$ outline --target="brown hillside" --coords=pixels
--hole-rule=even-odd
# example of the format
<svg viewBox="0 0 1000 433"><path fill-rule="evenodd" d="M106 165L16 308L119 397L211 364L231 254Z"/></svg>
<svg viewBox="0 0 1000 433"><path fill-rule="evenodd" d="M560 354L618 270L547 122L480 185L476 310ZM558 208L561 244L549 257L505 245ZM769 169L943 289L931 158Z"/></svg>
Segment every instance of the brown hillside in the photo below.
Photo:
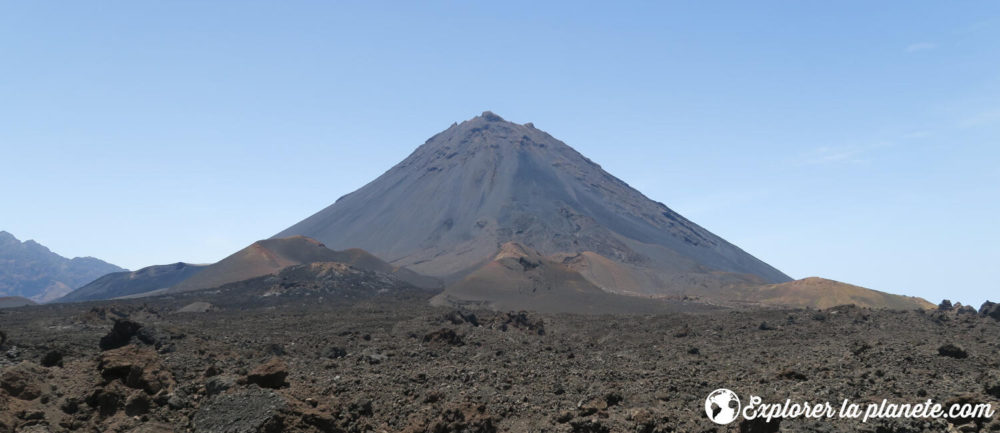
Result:
<svg viewBox="0 0 1000 433"><path fill-rule="evenodd" d="M743 301L772 305L799 307L808 307L824 309L842 305L853 305L870 308L903 310L914 309L930 309L936 306L921 298L891 294L815 276L790 282L745 289L735 292Z"/></svg>
<svg viewBox="0 0 1000 433"><path fill-rule="evenodd" d="M404 268L395 267L360 249L341 251L329 250L324 244L304 236L294 236L286 238L261 240L204 269L190 278L172 287L170 292L180 292L212 288L226 284L275 273L287 267L318 262L336 262L348 264L361 269L387 273L416 286L424 288L432 288L440 286L435 279L422 276Z"/></svg>

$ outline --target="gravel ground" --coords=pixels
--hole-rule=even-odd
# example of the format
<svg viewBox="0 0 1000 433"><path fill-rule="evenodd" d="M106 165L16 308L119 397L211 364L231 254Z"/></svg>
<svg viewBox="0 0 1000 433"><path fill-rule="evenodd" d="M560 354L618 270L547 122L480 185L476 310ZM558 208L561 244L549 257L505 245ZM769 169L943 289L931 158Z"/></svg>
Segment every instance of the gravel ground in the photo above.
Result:
<svg viewBox="0 0 1000 433"><path fill-rule="evenodd" d="M575 315L453 310L426 306L426 294L394 294L358 299L303 297L276 300L256 307L209 293L158 299L29 307L0 311L0 328L8 336L0 351L0 431L181 432L399 432L703 432L834 431L853 432L1000 431L999 419L954 420L938 419L901 420L787 419L768 423L741 421L716 426L704 413L705 398L716 388L730 388L746 402L752 394L767 402L802 401L870 403L885 400L901 403L964 401L989 403L1000 409L1000 321L965 310L889 312L843 307L827 310L716 311L662 315ZM186 313L175 312L194 302L207 302Z"/></svg>

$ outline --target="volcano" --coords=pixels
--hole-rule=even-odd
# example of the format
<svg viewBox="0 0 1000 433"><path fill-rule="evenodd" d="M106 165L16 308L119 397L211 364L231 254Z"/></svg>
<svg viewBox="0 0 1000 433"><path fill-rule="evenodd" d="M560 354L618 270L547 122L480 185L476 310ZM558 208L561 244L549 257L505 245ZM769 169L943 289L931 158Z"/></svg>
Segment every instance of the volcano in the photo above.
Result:
<svg viewBox="0 0 1000 433"><path fill-rule="evenodd" d="M731 287L781 283L791 280L787 275L637 191L561 141L532 125L509 122L494 113L486 112L431 137L404 160L367 185L338 199L335 203L279 233L274 238L304 235L337 249L361 248L387 261L453 283L494 260L504 244L513 242L547 257L561 255L567 266L586 278L593 285L607 292L647 296L687 294L723 298Z"/></svg>

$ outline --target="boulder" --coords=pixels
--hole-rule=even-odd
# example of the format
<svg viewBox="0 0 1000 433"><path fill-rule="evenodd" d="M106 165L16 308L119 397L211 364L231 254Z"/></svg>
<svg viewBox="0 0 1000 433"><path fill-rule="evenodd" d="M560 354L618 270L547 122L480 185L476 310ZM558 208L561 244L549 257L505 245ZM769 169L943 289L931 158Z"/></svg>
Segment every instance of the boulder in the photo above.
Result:
<svg viewBox="0 0 1000 433"><path fill-rule="evenodd" d="M12 367L5 369L0 377L0 387L12 397L24 400L33 400L39 397L42 393L42 381L45 376L45 371L40 367L30 362L24 361Z"/></svg>
<svg viewBox="0 0 1000 433"><path fill-rule="evenodd" d="M142 325L130 320L124 319L115 319L112 329L109 333L100 339L99 346L102 351L110 350L122 347L128 344L131 338L141 329Z"/></svg>
<svg viewBox="0 0 1000 433"><path fill-rule="evenodd" d="M996 320L1000 321L1000 304L995 303L987 301L980 307L979 314L983 316L992 318Z"/></svg>
<svg viewBox="0 0 1000 433"><path fill-rule="evenodd" d="M141 389L151 395L155 394L164 389L169 389L174 383L170 373L161 364L157 353L149 348L134 346L128 346L108 351L101 354L98 365L98 369L103 377L109 381L120 380L122 384L131 388Z"/></svg>
<svg viewBox="0 0 1000 433"><path fill-rule="evenodd" d="M959 346L949 343L939 347L938 352L940 356L944 356L953 358L958 359L963 359L968 357L968 354L965 349Z"/></svg>
<svg viewBox="0 0 1000 433"><path fill-rule="evenodd" d="M286 381L288 374L287 365L277 357L269 359L269 361L257 367L247 375L247 382L253 384L266 388L276 389L289 385Z"/></svg>

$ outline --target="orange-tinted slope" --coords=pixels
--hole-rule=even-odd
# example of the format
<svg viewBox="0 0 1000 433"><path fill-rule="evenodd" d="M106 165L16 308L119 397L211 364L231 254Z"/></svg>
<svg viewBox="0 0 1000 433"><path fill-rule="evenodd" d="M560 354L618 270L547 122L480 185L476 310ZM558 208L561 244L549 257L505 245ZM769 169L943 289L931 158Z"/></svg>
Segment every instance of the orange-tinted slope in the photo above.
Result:
<svg viewBox="0 0 1000 433"><path fill-rule="evenodd" d="M360 269L391 273L402 280L423 288L432 288L439 285L436 280L422 276L406 269L395 267L362 250L356 249L341 251L330 250L318 241L302 236L295 236L286 238L261 240L206 268L195 275L171 288L172 292L187 291L213 288L226 284L275 273L289 266L320 262L338 262L351 265Z"/></svg>

